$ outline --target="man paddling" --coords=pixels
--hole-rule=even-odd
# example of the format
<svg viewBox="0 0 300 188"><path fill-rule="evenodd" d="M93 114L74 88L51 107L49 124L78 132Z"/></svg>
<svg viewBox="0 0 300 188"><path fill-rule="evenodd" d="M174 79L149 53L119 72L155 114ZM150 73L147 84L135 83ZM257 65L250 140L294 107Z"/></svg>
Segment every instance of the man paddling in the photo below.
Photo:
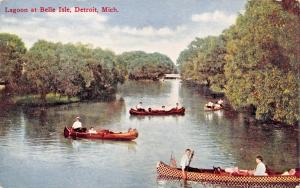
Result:
<svg viewBox="0 0 300 188"><path fill-rule="evenodd" d="M186 149L184 154L181 159L180 165L181 165L182 172L182 176L185 181L187 178L187 171L191 161L193 155L190 149Z"/></svg>

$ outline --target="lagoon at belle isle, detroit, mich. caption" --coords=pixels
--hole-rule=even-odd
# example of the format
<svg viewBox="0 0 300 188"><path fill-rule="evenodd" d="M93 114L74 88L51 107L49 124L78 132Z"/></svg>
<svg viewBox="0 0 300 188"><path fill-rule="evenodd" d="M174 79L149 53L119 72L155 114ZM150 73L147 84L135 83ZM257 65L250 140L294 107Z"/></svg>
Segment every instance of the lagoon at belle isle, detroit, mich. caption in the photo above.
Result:
<svg viewBox="0 0 300 188"><path fill-rule="evenodd" d="M81 7L77 6L73 7L62 6L58 7L54 7L48 6L50 7L40 7L22 8L15 8L5 7L5 13L14 13L12 14L21 13L34 12L49 13L53 12L72 13L88 13L92 12L99 13L99 12L106 13L113 13L120 12L118 11L120 10L115 7L104 6L100 7L93 7L95 6L89 7Z"/></svg>

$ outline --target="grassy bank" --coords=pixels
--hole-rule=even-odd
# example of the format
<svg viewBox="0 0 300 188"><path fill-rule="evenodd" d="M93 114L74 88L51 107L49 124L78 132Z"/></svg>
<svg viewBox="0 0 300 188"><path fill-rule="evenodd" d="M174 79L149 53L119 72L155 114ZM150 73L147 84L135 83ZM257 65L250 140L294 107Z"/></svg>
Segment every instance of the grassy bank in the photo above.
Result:
<svg viewBox="0 0 300 188"><path fill-rule="evenodd" d="M46 95L46 102L41 100L40 95L33 95L17 96L13 97L12 102L12 103L17 105L36 106L54 105L67 104L77 102L79 102L79 98L75 97L72 97L70 98L66 96L62 96L58 94L55 94L51 93Z"/></svg>

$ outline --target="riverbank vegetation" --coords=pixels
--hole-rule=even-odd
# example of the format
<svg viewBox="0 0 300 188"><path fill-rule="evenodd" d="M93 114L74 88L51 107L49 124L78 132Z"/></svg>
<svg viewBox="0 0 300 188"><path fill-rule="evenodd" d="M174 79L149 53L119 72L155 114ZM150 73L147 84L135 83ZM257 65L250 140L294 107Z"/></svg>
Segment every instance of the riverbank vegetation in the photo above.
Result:
<svg viewBox="0 0 300 188"><path fill-rule="evenodd" d="M298 2L285 0L281 1L266 0L262 1L255 0L247 2L245 13L239 15L234 25L227 29L219 36L214 37L198 38L191 42L187 49L181 52L177 62L179 66L183 79L193 81L224 92L228 100L234 109L253 109L257 119L265 121L271 121L282 122L286 124L296 124L299 120L299 101L300 61L300 39L299 35L300 21L299 15L300 11L300 6Z"/></svg>
<svg viewBox="0 0 300 188"><path fill-rule="evenodd" d="M23 103L27 104L32 103L39 103L43 104L56 102L59 103L68 101L73 102L79 100L104 100L114 98L118 84L122 84L127 76L132 79L156 79L163 75L174 71L174 65L170 59L166 56L158 53L148 54L144 52L128 52L118 55L109 50L104 50L100 48L92 48L91 46L82 44L70 44L55 43L43 40L37 41L28 51L24 44L18 36L12 34L0 33L0 84L5 86L2 92L5 98L15 97L12 101L18 104ZM53 93L54 99L46 96ZM41 97L38 100L37 95ZM68 100L74 98L77 100ZM63 97L67 97L66 101Z"/></svg>
<svg viewBox="0 0 300 188"><path fill-rule="evenodd" d="M163 74L173 73L175 70L175 66L171 59L165 55L155 52L157 53L146 53L142 51L135 51L131 52L125 52L118 56L117 59L117 64L122 65L123 71L124 69L125 74L129 79L138 80L148 80L146 79L157 80L165 75Z"/></svg>
<svg viewBox="0 0 300 188"><path fill-rule="evenodd" d="M12 103L17 105L34 106L38 106L46 104L44 102L39 95L32 95L28 94L30 95L21 95L13 97L12 102ZM44 100L45 100L47 105L49 106L53 105L66 104L78 102L80 101L78 97L70 97L64 96L57 94L50 93L46 95Z"/></svg>

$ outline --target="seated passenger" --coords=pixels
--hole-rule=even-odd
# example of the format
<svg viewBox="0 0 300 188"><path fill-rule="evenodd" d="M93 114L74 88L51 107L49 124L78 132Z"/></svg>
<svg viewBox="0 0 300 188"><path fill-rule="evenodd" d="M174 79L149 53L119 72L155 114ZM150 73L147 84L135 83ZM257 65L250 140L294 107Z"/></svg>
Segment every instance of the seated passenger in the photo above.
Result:
<svg viewBox="0 0 300 188"><path fill-rule="evenodd" d="M214 108L214 105L211 101L207 103L206 106L208 108Z"/></svg>
<svg viewBox="0 0 300 188"><path fill-rule="evenodd" d="M224 101L221 99L220 98L217 102L217 104L220 104L218 105L223 106Z"/></svg>
<svg viewBox="0 0 300 188"><path fill-rule="evenodd" d="M295 169L290 169L289 171L285 171L285 172L281 174L285 176L286 175L295 175L296 171Z"/></svg>
<svg viewBox="0 0 300 188"><path fill-rule="evenodd" d="M176 104L175 110L176 108L176 110L181 109L181 108L178 102Z"/></svg>
<svg viewBox="0 0 300 188"><path fill-rule="evenodd" d="M77 115L76 120L73 124L72 127L76 132L85 132L86 130L86 128L82 128L82 123L80 121L80 117L78 116Z"/></svg>
<svg viewBox="0 0 300 188"><path fill-rule="evenodd" d="M223 106L219 104L215 104L214 107L214 108L218 109L222 107Z"/></svg>
<svg viewBox="0 0 300 188"><path fill-rule="evenodd" d="M258 176L267 176L268 174L266 172L266 166L263 162L263 160L262 156L257 156L256 159L257 166L255 170L253 171L249 171L250 176L251 175Z"/></svg>
<svg viewBox="0 0 300 188"><path fill-rule="evenodd" d="M237 172L238 172L239 168L238 170L238 167L235 167L231 168L225 168L225 172L232 174L232 173Z"/></svg>
<svg viewBox="0 0 300 188"><path fill-rule="evenodd" d="M142 106L142 102L138 102L140 103L136 105L136 109L139 111L145 111L145 110Z"/></svg>
<svg viewBox="0 0 300 188"><path fill-rule="evenodd" d="M92 127L91 127L88 132L89 133L97 133L97 131Z"/></svg>
<svg viewBox="0 0 300 188"><path fill-rule="evenodd" d="M170 109L170 111L177 111L179 108L180 110L179 103L176 103L176 107Z"/></svg>
<svg viewBox="0 0 300 188"><path fill-rule="evenodd" d="M249 175L248 172L248 170L242 170L237 167L232 167L234 168L225 168L225 172L230 173L232 175L236 175L245 176Z"/></svg>

